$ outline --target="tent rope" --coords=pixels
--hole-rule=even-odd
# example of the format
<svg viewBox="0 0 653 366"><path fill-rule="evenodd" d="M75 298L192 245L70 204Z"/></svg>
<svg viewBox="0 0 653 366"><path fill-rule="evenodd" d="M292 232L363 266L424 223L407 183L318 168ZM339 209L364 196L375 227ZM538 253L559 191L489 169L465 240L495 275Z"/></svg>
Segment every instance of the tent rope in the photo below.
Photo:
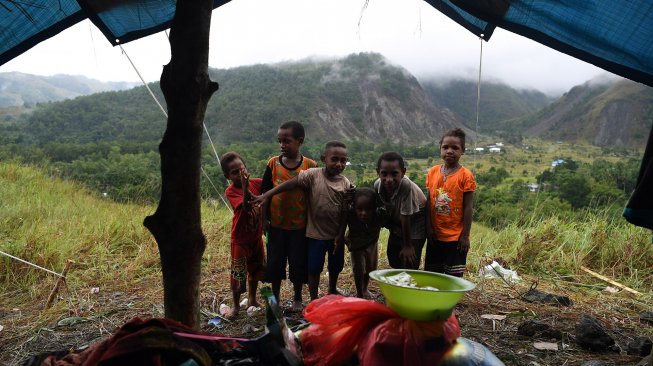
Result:
<svg viewBox="0 0 653 366"><path fill-rule="evenodd" d="M22 259L9 254L2 251L0 251L0 254L8 257L23 263L29 265L47 272L57 276L60 277L65 278L65 276L61 274L57 273L53 271L37 265Z"/></svg>
<svg viewBox="0 0 653 366"><path fill-rule="evenodd" d="M159 107L166 118L168 118L168 115L166 111L142 76L141 74L127 53L121 45L119 45L122 52L126 57L139 77L151 96L155 102ZM220 192L212 181L210 177L206 172L202 166L201 169L205 176L208 180L226 207L233 213L233 211L222 194ZM205 123L203 121L203 127L206 134L208 138L215 156L218 166L221 166L219 158L211 137Z"/></svg>
<svg viewBox="0 0 653 366"><path fill-rule="evenodd" d="M146 88L156 103L159 107L167 119L168 115L166 111L158 100L149 86L144 79L139 71L136 67L127 53L124 49L120 43L119 46L122 52L126 57L141 80L143 84Z"/></svg>

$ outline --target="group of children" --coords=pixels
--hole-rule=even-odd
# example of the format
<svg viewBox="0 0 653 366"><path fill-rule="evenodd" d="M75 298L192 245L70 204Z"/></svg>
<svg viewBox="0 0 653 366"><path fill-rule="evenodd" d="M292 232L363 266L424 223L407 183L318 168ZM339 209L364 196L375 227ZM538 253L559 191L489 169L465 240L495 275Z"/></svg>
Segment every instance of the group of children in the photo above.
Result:
<svg viewBox="0 0 653 366"><path fill-rule="evenodd" d="M337 294L337 280L344 267L344 245L349 249L357 297L369 298L369 273L377 268L379 235L382 227L389 228L387 247L388 262L392 268L419 269L422 250L427 241L424 265L425 270L460 276L464 273L472 220L473 194L476 186L472 172L460 165L459 160L465 150L465 132L458 128L446 132L440 141L440 153L443 163L430 168L426 177L426 196L421 188L407 177L404 159L397 152L385 152L378 158L376 169L378 176L373 188L356 187L342 174L348 161L347 146L339 141L328 141L320 157L323 167L300 153L305 135L304 128L299 122L291 121L280 125L277 135L281 154L269 159L263 179L250 178L244 160L235 152L224 153L220 161L224 175L232 182L225 192L234 210L231 235L231 286L234 304L230 318L237 315L240 295L247 290L249 305L257 305L256 290L259 281L269 282L278 301L282 280L286 278L286 263L294 292L292 309L302 310L302 285L307 282L311 300L317 299L320 277L326 260L329 277L328 294ZM267 233L266 251L263 248L263 230Z"/></svg>

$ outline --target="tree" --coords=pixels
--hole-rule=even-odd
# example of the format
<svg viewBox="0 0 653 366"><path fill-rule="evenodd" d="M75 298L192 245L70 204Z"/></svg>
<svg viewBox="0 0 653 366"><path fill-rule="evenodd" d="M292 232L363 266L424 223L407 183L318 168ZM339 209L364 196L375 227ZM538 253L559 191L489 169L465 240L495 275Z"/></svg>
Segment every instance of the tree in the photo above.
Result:
<svg viewBox="0 0 653 366"><path fill-rule="evenodd" d="M206 246L206 240L201 228L200 192L199 188L200 174L202 125L208 101L218 88L218 84L210 80L208 73L208 48L210 24L213 0L178 0L170 34L171 60L164 68L160 83L168 109L167 127L159 148L161 160L162 191L158 208L154 214L145 218L144 225L152 234L157 242L160 254L163 277L165 316L195 328L199 328L199 290L201 270L201 259Z"/></svg>

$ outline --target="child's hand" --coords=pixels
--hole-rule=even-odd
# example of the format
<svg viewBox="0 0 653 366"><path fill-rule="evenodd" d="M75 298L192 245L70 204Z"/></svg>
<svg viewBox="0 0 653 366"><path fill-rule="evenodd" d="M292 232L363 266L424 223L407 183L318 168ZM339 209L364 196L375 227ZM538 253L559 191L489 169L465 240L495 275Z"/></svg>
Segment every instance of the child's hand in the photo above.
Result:
<svg viewBox="0 0 653 366"><path fill-rule="evenodd" d="M349 207L353 204L354 195L356 190L356 186L355 185L350 183L350 187L349 188L345 190L344 201L344 206L348 208Z"/></svg>
<svg viewBox="0 0 653 366"><path fill-rule="evenodd" d="M469 250L470 246L470 241L469 237L462 237L462 235L459 239L458 244L458 250L462 252L466 252Z"/></svg>
<svg viewBox="0 0 653 366"><path fill-rule="evenodd" d="M249 187L249 182L250 176L248 172L244 169L243 168L240 172L241 179L243 187Z"/></svg>
<svg viewBox="0 0 653 366"><path fill-rule="evenodd" d="M415 248L411 245L407 245L409 246L404 246L401 250L399 254L399 256L405 267L410 265L412 267L415 263L417 259L415 251Z"/></svg>
<svg viewBox="0 0 653 366"><path fill-rule="evenodd" d="M334 248L332 254L335 254L340 246L342 245L343 239L341 236L337 236L334 240Z"/></svg>
<svg viewBox="0 0 653 366"><path fill-rule="evenodd" d="M261 194L263 195L255 196L257 195L252 195L250 202L254 207L260 207L265 201L266 203L267 198L265 194Z"/></svg>

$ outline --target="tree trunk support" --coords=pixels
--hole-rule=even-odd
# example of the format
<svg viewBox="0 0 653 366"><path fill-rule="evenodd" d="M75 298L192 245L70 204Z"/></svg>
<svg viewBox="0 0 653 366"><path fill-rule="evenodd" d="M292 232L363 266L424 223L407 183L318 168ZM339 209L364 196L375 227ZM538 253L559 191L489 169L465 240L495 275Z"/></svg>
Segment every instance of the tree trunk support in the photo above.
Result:
<svg viewBox="0 0 653 366"><path fill-rule="evenodd" d="M201 270L201 259L206 246L206 240L201 227L200 171L203 122L208 102L219 85L210 80L208 73L208 53L212 0L178 0L170 32L171 59L169 64L164 66L160 83L168 111L167 127L160 145L162 189L159 205L154 214L145 218L144 225L153 235L159 247L163 278L165 317L179 321L191 327L199 328L199 293Z"/></svg>

